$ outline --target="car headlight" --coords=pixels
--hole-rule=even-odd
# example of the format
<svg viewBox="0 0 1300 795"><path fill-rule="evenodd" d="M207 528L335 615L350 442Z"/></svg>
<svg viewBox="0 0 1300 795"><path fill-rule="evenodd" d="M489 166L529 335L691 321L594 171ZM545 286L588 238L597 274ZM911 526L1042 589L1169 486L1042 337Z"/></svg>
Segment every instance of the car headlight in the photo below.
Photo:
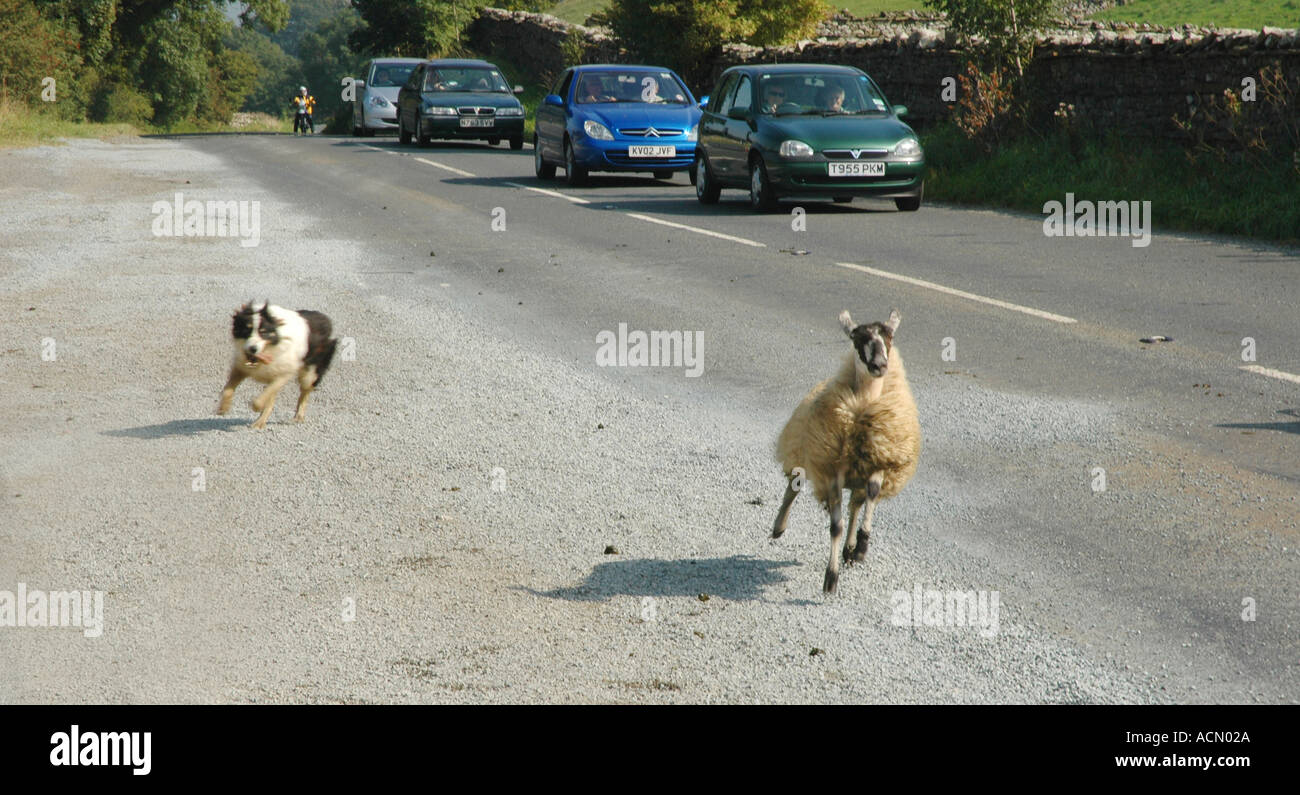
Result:
<svg viewBox="0 0 1300 795"><path fill-rule="evenodd" d="M798 158L811 157L813 154L813 149L807 144L801 141L795 140L787 140L782 142L779 148L779 153L782 157L791 158Z"/></svg>
<svg viewBox="0 0 1300 795"><path fill-rule="evenodd" d="M893 154L898 157L907 158L916 158L920 156L922 151L918 140L913 137L908 137L897 144L893 149Z"/></svg>
<svg viewBox="0 0 1300 795"><path fill-rule="evenodd" d="M372 95L369 99L369 104L375 107L384 108L389 106L388 100L382 96L378 95Z"/></svg>
<svg viewBox="0 0 1300 795"><path fill-rule="evenodd" d="M687 131L686 138L689 141L698 141L699 124L694 125Z"/></svg>
<svg viewBox="0 0 1300 795"><path fill-rule="evenodd" d="M432 116L454 116L458 113L456 109L452 107L432 105L428 105L426 108L426 112Z"/></svg>
<svg viewBox="0 0 1300 795"><path fill-rule="evenodd" d="M613 140L613 137L609 129L599 122L589 120L584 122L583 129L587 136L593 139L600 140Z"/></svg>
<svg viewBox="0 0 1300 795"><path fill-rule="evenodd" d="M499 117L519 117L524 115L523 109L519 107L504 107L502 108L498 108L495 115Z"/></svg>

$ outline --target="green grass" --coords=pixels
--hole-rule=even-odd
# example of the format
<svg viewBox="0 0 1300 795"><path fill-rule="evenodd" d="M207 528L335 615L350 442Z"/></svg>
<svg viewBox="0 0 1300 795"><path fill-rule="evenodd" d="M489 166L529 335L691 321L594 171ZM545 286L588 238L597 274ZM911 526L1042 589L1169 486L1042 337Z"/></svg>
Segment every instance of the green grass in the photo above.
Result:
<svg viewBox="0 0 1300 795"><path fill-rule="evenodd" d="M1300 0L1133 0L1128 4L1111 8L1095 15L1098 19L1118 21L1143 22L1165 26L1175 26L1186 24L1257 29L1266 25L1289 28L1300 27Z"/></svg>
<svg viewBox="0 0 1300 795"><path fill-rule="evenodd" d="M874 16L883 11L923 10L923 0L827 0L827 5L836 10L847 8L853 15L861 17ZM562 0L545 12L572 23L582 24L590 14L609 5L609 0Z"/></svg>
<svg viewBox="0 0 1300 795"><path fill-rule="evenodd" d="M1063 137L1021 136L998 147L992 154L984 154L947 124L922 137L931 169L926 182L926 199L1040 212L1048 200L1064 201L1067 191L1077 198L1099 201L1150 200L1156 228L1237 235L1292 242L1300 238L1300 161L1283 156L1275 163L1258 165L1222 163L1205 156L1192 163L1181 147L1166 143L1136 143L1131 140L1071 143Z"/></svg>
<svg viewBox="0 0 1300 795"><path fill-rule="evenodd" d="M10 101L0 101L0 148L22 148L57 142L58 138L95 138L104 139L140 135L143 130L128 124L96 124L72 122L61 119L48 112L30 108L24 104Z"/></svg>

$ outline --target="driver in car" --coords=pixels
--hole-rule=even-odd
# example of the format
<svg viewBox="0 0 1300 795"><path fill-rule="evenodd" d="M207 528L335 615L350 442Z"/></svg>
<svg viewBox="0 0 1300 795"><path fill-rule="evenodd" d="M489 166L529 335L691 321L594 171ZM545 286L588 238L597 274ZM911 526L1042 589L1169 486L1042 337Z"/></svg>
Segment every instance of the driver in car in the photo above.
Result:
<svg viewBox="0 0 1300 795"><path fill-rule="evenodd" d="M615 98L605 93L601 81L597 78L593 76L583 80L580 91L579 102L585 103L596 102L605 102L616 101Z"/></svg>
<svg viewBox="0 0 1300 795"><path fill-rule="evenodd" d="M827 112L843 112L843 103L845 96L845 91L841 86L827 85L818 91L816 99L818 106Z"/></svg>
<svg viewBox="0 0 1300 795"><path fill-rule="evenodd" d="M764 98L761 107L761 111L765 113L775 113L777 107L785 102L786 93L784 87L779 84L771 84L766 87L764 94Z"/></svg>

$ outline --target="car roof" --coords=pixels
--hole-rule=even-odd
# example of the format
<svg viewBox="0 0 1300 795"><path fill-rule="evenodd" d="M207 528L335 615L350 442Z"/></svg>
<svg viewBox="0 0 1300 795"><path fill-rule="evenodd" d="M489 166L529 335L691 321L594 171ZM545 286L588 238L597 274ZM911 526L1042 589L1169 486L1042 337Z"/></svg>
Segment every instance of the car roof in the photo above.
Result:
<svg viewBox="0 0 1300 795"><path fill-rule="evenodd" d="M434 66L453 67L484 67L497 68L495 64L489 62L484 60L474 59L432 59L424 62Z"/></svg>
<svg viewBox="0 0 1300 795"><path fill-rule="evenodd" d="M782 74L803 73L811 70L852 75L861 74L860 70L854 67L831 64L809 63L795 64L749 64L732 67L726 70L727 73L742 71L751 73L760 72L772 74Z"/></svg>
<svg viewBox="0 0 1300 795"><path fill-rule="evenodd" d="M380 58L374 58L370 59L369 63L384 64L415 64L423 62L425 59L418 58L396 57L384 57Z"/></svg>
<svg viewBox="0 0 1300 795"><path fill-rule="evenodd" d="M571 67L575 73L590 71L605 70L627 70L634 69L655 70L673 72L673 70L663 66L639 64L585 64Z"/></svg>

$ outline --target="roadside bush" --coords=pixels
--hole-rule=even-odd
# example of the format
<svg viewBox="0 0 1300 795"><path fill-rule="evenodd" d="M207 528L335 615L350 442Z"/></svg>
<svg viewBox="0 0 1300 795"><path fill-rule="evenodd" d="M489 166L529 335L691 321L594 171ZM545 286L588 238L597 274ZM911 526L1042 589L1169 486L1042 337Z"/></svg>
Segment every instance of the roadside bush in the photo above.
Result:
<svg viewBox="0 0 1300 795"><path fill-rule="evenodd" d="M99 122L112 123L125 123L142 126L150 122L153 116L153 106L149 99L138 91L126 85L118 83L111 83L102 86L98 95L92 103L91 108L92 119Z"/></svg>

